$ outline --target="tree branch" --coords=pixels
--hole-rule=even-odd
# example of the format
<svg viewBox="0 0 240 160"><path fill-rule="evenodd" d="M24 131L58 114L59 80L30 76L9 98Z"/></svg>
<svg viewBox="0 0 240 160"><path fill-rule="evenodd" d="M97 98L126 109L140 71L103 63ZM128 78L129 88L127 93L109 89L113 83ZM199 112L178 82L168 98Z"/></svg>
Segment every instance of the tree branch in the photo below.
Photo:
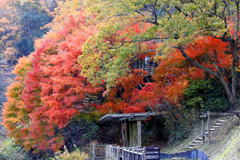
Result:
<svg viewBox="0 0 240 160"><path fill-rule="evenodd" d="M183 56L189 61L196 67L200 69L201 69L207 73L212 75L216 77L219 77L219 74L211 70L210 69L203 66L198 62L190 57L188 56L183 47L179 46L175 48L178 48L182 55Z"/></svg>

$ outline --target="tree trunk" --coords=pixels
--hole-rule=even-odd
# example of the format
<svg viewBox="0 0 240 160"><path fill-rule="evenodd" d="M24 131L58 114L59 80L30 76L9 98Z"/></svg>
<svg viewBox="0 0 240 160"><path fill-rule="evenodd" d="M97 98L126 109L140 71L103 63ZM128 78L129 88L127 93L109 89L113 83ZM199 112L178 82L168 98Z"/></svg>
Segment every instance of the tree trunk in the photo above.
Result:
<svg viewBox="0 0 240 160"><path fill-rule="evenodd" d="M236 24L234 36L236 38L232 38L234 39L233 54L233 59L231 71L232 77L232 82L231 86L232 92L234 96L237 96L237 83L238 83L237 81L236 68L239 64L238 65L239 59L238 54L239 38L239 30L240 16L239 5L239 1L234 2L236 3L236 11L237 15L236 20L237 21Z"/></svg>
<svg viewBox="0 0 240 160"><path fill-rule="evenodd" d="M229 87L229 86L225 80L224 81L224 77L220 76L219 79L219 80L225 91L227 98L231 105L232 103L233 105L237 103L237 99L236 95L234 95Z"/></svg>
<svg viewBox="0 0 240 160"><path fill-rule="evenodd" d="M238 102L236 93L236 77L234 76L235 72L235 71L230 72L233 74L232 77L232 82L235 84L228 84L224 79L224 77L222 73L218 72L216 72L210 69L205 67L202 65L197 61L188 56L183 47L179 46L180 47L177 47L180 51L183 57L184 57L196 67L217 78L220 82L224 89L228 100L230 104L234 105Z"/></svg>

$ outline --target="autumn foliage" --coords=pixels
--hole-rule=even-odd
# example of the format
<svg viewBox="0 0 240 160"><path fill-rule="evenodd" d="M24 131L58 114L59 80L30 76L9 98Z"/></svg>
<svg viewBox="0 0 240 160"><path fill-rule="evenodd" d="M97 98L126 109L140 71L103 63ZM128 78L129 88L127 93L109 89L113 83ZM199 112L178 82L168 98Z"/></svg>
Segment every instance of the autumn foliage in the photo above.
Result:
<svg viewBox="0 0 240 160"><path fill-rule="evenodd" d="M123 25L117 25L113 22L105 26L103 22L95 22L94 16L90 17L91 21L84 14L84 10L78 11L78 14L73 16L65 17L64 22L61 18L61 27L56 26L56 21L52 30L41 39L36 41L35 51L29 57L21 59L15 69L16 79L9 87L7 92L8 100L4 106L4 124L8 130L10 135L15 138L18 143L22 145L28 150L34 149L38 151L50 149L55 151L61 148L64 143L64 135L61 134L61 130L79 114L84 113L93 108L102 114L111 113L129 113L153 111L158 111L162 109L157 106L164 103L174 106L180 107L184 91L190 84L190 80L203 79L208 76L205 71L195 66L191 63L181 54L180 50L176 48L167 54L159 54L159 49L162 44L156 40L148 40L154 32L153 25L141 22L136 17L136 21L130 18ZM232 64L232 55L228 54L229 48L229 44L219 39L208 36L199 36L188 44L184 48L189 57L205 67L214 71L223 70L229 70ZM133 66L135 61L142 61L144 64L146 58L158 65L151 74L143 68L137 68ZM148 33L150 36L145 36L141 33Z"/></svg>
<svg viewBox="0 0 240 160"><path fill-rule="evenodd" d="M91 98L97 95L101 88L92 86L87 80L86 78L81 76L81 67L77 62L77 58L82 52L82 45L90 35L94 33L94 27L88 30L84 29L85 27L84 17L80 17L80 19L76 20L71 16L68 23L66 23L63 29L55 32L56 39L52 40L48 38L48 35L43 39L39 41L35 52L27 59L31 65L31 69L25 68L26 58L20 61L16 68L16 74L18 75L15 82L9 87L8 101L5 105L4 116L4 124L9 130L11 135L17 139L19 143L23 145L28 149L34 148L40 150L50 149L55 150L59 149L63 144L63 139L58 130L62 128L77 114L84 111L84 109L92 107ZM21 122L23 111L23 110L28 121ZM22 75L23 69L26 73ZM12 115L14 110L16 115ZM50 35L53 36L52 32Z"/></svg>

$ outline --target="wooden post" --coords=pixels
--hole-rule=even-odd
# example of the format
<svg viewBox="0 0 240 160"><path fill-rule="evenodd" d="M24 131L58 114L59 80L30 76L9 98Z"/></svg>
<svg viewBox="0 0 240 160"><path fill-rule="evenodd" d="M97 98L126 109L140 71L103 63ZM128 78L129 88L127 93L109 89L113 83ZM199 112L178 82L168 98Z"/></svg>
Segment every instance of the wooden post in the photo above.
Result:
<svg viewBox="0 0 240 160"><path fill-rule="evenodd" d="M126 141L126 125L124 121L121 121L121 134L122 136L123 146L127 146Z"/></svg>
<svg viewBox="0 0 240 160"><path fill-rule="evenodd" d="M138 145L138 141L137 137L138 139L138 133L137 135L138 130L137 125L137 121L128 121L129 123L129 147L137 147Z"/></svg>
<svg viewBox="0 0 240 160"><path fill-rule="evenodd" d="M143 155L143 160L146 160L146 147L142 148L144 149L143 152L144 152Z"/></svg>
<svg viewBox="0 0 240 160"><path fill-rule="evenodd" d="M96 158L96 144L94 143L92 143L92 159L95 160Z"/></svg>
<svg viewBox="0 0 240 160"><path fill-rule="evenodd" d="M207 123L208 137L208 144L210 144L210 121L211 123L210 117L210 113L211 112L207 111Z"/></svg>
<svg viewBox="0 0 240 160"><path fill-rule="evenodd" d="M141 125L141 121L137 121L137 141L138 145L137 146L141 148L142 146L142 137L141 128L142 130Z"/></svg>
<svg viewBox="0 0 240 160"><path fill-rule="evenodd" d="M203 143L205 141L204 130L205 130L204 125L204 118L201 118L202 127L202 131L201 135L202 133Z"/></svg>

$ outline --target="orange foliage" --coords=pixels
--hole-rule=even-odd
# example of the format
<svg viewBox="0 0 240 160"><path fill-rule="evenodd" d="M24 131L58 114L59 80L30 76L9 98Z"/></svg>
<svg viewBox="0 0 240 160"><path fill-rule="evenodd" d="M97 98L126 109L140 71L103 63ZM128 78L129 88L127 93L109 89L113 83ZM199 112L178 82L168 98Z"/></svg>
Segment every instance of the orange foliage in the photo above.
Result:
<svg viewBox="0 0 240 160"><path fill-rule="evenodd" d="M93 107L93 103L87 103L91 97L97 96L101 88L92 86L87 80L86 78L81 76L81 67L77 62L78 56L82 54L82 45L91 35L95 33L95 26L91 26L85 27L84 17L80 17L76 20L72 17L69 18L69 23L66 23L64 27L58 31L54 31L56 35L61 35L61 37L55 37L55 39L49 39L48 36L53 37L51 32L43 39L38 41L35 52L30 55L32 69L25 70L27 72L21 80L21 73L22 67L16 66L15 71L19 76L16 78L25 84L19 84L22 88L20 96L21 101L17 104L16 109L23 108L27 114L29 121L26 125L25 122L21 122L19 117L15 117L11 119L11 124L6 122L10 119L5 119L6 121L5 126L7 126L10 133L14 131L18 134L13 136L22 143L27 150L31 149L42 150L51 149L55 151L63 146L63 136L57 131L66 126L74 116L88 108ZM23 130L14 130L10 127L17 127L10 125L13 123L20 123L17 125L24 125ZM10 97L7 103L12 103ZM17 84L13 84L12 87L16 88ZM8 109L11 104L6 104Z"/></svg>
<svg viewBox="0 0 240 160"><path fill-rule="evenodd" d="M130 74L125 77L122 77L117 83L116 87L111 90L106 100L106 101L107 102L100 106L98 106L98 109L104 113L128 113L145 112L149 109L154 109L154 107L158 102L159 104L160 97L157 93L156 95L155 92L156 83L145 83L144 80L144 76L145 78L147 72L139 69L135 69Z"/></svg>
<svg viewBox="0 0 240 160"><path fill-rule="evenodd" d="M156 69L153 76L155 81L159 86L158 91L163 93L164 97L170 102L178 106L183 98L183 94L186 87L188 87L190 80L199 79L203 79L205 76L205 72L200 69L195 67L182 56L179 50L175 50L175 51L171 53L165 58L160 58L162 60L159 65ZM232 61L232 56L229 54L225 54L228 49L228 43L222 41L222 40L210 37L200 37L188 45L185 50L188 56L197 61L202 65L217 72L218 68L216 67L227 69L231 67Z"/></svg>

